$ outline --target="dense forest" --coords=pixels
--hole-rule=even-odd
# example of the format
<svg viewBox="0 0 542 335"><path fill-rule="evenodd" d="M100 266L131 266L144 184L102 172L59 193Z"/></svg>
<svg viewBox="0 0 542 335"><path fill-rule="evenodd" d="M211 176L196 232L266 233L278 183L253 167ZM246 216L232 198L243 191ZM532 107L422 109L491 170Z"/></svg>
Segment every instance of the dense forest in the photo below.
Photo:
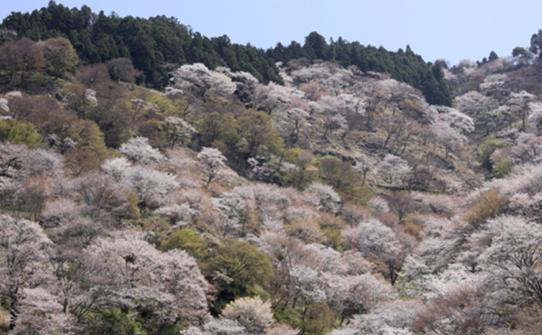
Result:
<svg viewBox="0 0 542 335"><path fill-rule="evenodd" d="M395 53L344 41L329 41L312 32L303 45L294 43L266 51L227 42L223 53L216 50L217 39L207 39L169 18L136 19L92 14L90 8L70 9L54 3L30 14L12 14L4 23L4 27L25 26L16 30L0 29L0 335L540 335L542 324L542 59L542 30L533 36L529 47L515 47L511 57L494 54L481 62L464 61L450 68L440 63L433 68L409 49ZM416 77L422 85L425 71L454 92L450 107L432 103L417 85L406 83ZM277 79L264 76L257 64L264 64ZM207 49L192 46L197 37ZM413 73L400 79L398 73Z"/></svg>
<svg viewBox="0 0 542 335"><path fill-rule="evenodd" d="M205 37L172 17L160 16L148 18L120 17L114 13L107 15L102 11L96 15L89 7L69 8L51 1L48 6L29 13L14 12L3 20L2 28L15 31L19 36L41 41L53 37L67 37L75 48L81 60L90 63L97 63L120 57L130 57L137 69L142 71L140 81L157 88L164 87L167 83L167 74L178 65L200 62L213 69L219 66L226 66L235 71L247 71L263 82L274 81L280 83L282 80L275 65L276 61L286 62L293 59L302 58L328 60L334 60L345 66L354 65L364 71L388 72L396 79L407 83L421 90L430 104L451 105L451 95L443 77L441 65L427 63L407 46L405 51L392 52L380 47L364 46L357 42L348 42L340 38L335 41L327 42L324 37L315 32L308 35L303 45L293 41L287 48L279 43L276 47L265 51L252 46L232 43L226 35L212 38ZM11 36L4 34L4 38Z"/></svg>

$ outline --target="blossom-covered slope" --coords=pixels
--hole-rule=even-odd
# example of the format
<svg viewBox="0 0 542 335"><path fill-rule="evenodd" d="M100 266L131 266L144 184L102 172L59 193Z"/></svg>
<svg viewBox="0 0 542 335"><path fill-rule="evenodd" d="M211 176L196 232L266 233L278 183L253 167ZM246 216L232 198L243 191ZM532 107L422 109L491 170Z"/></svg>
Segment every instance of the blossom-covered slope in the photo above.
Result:
<svg viewBox="0 0 542 335"><path fill-rule="evenodd" d="M61 76L49 73L42 57L47 45L57 46L61 52L71 52L69 43L56 40L37 43L21 40L3 46L4 55L27 54L17 78L33 84L23 91L4 90L0 99L0 329L10 334L101 334L266 335L329 334L337 335L400 334L538 334L542 325L542 227L541 223L542 170L540 166L542 105L536 83L519 83L516 77L537 71L537 63L499 60L476 66L466 63L448 70L447 77L457 94L452 107L428 105L419 91L382 73L367 73L328 62L300 60L278 65L285 85L260 83L250 74L222 68L210 70L201 64L184 65L172 72L170 85L162 92L135 85L130 60L116 60L117 67L72 64Z"/></svg>

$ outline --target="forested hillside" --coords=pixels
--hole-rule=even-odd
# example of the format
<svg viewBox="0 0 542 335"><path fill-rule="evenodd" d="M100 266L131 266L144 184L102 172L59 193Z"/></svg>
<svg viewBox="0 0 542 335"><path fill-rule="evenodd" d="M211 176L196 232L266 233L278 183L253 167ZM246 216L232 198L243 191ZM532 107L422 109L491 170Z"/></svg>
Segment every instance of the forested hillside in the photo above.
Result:
<svg viewBox="0 0 542 335"><path fill-rule="evenodd" d="M374 335L539 335L542 324L542 95L541 31L533 36L531 46L514 48L513 55L432 68L409 50L393 53L339 40L329 43L313 32L303 46L296 44L265 51L227 43L236 56L253 50L278 79L268 80L215 50L216 39L208 40L167 18L136 19L92 14L87 7L72 10L53 3L31 14L11 14L3 26L25 26L15 31L2 30L0 49L0 334L77 335ZM454 94L450 107L431 103L418 87L397 75L410 68L404 59L416 59L417 76L427 70ZM139 47L128 43L132 30L147 36L153 53L138 54ZM213 60L190 57L194 39L203 38ZM164 49L155 44L162 37L177 39L185 47ZM179 30L177 35L155 29L159 24ZM156 71L163 85L149 79L147 71ZM116 53L105 47L109 38L116 39ZM54 21L52 14L81 19ZM123 38L121 26L133 22Z"/></svg>
<svg viewBox="0 0 542 335"><path fill-rule="evenodd" d="M213 69L219 66L228 66L232 71L247 71L259 80L265 82L272 81L282 83L275 64L278 60L284 62L299 58L335 60L345 66L354 65L365 71L388 72L396 79L410 84L422 90L430 103L448 105L451 101L450 93L442 76L441 68L427 63L407 47L406 51L391 52L382 48L366 47L357 42L349 43L340 38L335 42L328 44L324 38L317 33L311 33L306 39L304 45L293 41L287 48L279 44L274 48L266 51L251 46L232 43L226 35L219 37L209 38L201 35L172 17L159 16L146 19L93 13L89 7L69 8L51 1L47 7L28 13L13 13L4 20L1 26L5 29L13 30L20 36L42 41L52 37L64 37L70 40L82 61L90 63L104 62L114 58L130 57L136 68L142 71L139 80L157 88L163 88L168 82L167 73L179 65L200 62Z"/></svg>

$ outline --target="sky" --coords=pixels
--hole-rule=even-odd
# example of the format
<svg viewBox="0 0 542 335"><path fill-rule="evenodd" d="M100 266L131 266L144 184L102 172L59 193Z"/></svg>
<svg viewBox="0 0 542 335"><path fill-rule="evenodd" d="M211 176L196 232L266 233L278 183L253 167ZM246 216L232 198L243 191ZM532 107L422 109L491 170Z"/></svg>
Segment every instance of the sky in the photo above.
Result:
<svg viewBox="0 0 542 335"><path fill-rule="evenodd" d="M536 0L345 0L135 0L128 1L100 0L57 0L56 2L71 7L86 4L96 12L102 10L108 14L113 11L122 16L130 15L144 17L164 15L177 17L181 22L210 37L227 34L233 42L244 44L249 42L257 47L268 48L279 42L286 44L293 40L301 41L312 31L317 31L327 38L341 36L348 40L384 47L390 51L410 45L413 50L429 61L444 59L454 64L463 59L481 60L493 50L502 56L510 55L512 49L517 46L528 46L531 35L542 27L542 1ZM3 18L13 11L30 11L47 5L48 0L0 0L0 17Z"/></svg>

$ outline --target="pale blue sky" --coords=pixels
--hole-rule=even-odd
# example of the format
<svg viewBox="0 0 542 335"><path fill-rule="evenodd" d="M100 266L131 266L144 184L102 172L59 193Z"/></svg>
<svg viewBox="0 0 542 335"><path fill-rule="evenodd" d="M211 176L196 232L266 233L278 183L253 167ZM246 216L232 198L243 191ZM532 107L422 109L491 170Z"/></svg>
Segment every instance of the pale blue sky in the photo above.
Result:
<svg viewBox="0 0 542 335"><path fill-rule="evenodd" d="M528 46L531 34L542 27L542 0L377 0L370 1L360 0L162 0L131 1L95 0L60 0L56 2L72 7L87 4L95 11L103 10L107 13L114 11L123 16L129 15L146 17L161 14L178 17L181 22L210 37L226 34L235 42L243 44L249 42L255 46L268 48L280 41L286 44L293 40L301 41L310 32L316 30L328 38L342 36L349 40L359 40L362 44L381 45L393 51L410 43L413 50L430 62L441 57L453 63L465 58L481 59L494 49L499 55L509 55L514 46ZM4 17L12 11L27 11L47 5L48 0L0 0L0 18Z"/></svg>

